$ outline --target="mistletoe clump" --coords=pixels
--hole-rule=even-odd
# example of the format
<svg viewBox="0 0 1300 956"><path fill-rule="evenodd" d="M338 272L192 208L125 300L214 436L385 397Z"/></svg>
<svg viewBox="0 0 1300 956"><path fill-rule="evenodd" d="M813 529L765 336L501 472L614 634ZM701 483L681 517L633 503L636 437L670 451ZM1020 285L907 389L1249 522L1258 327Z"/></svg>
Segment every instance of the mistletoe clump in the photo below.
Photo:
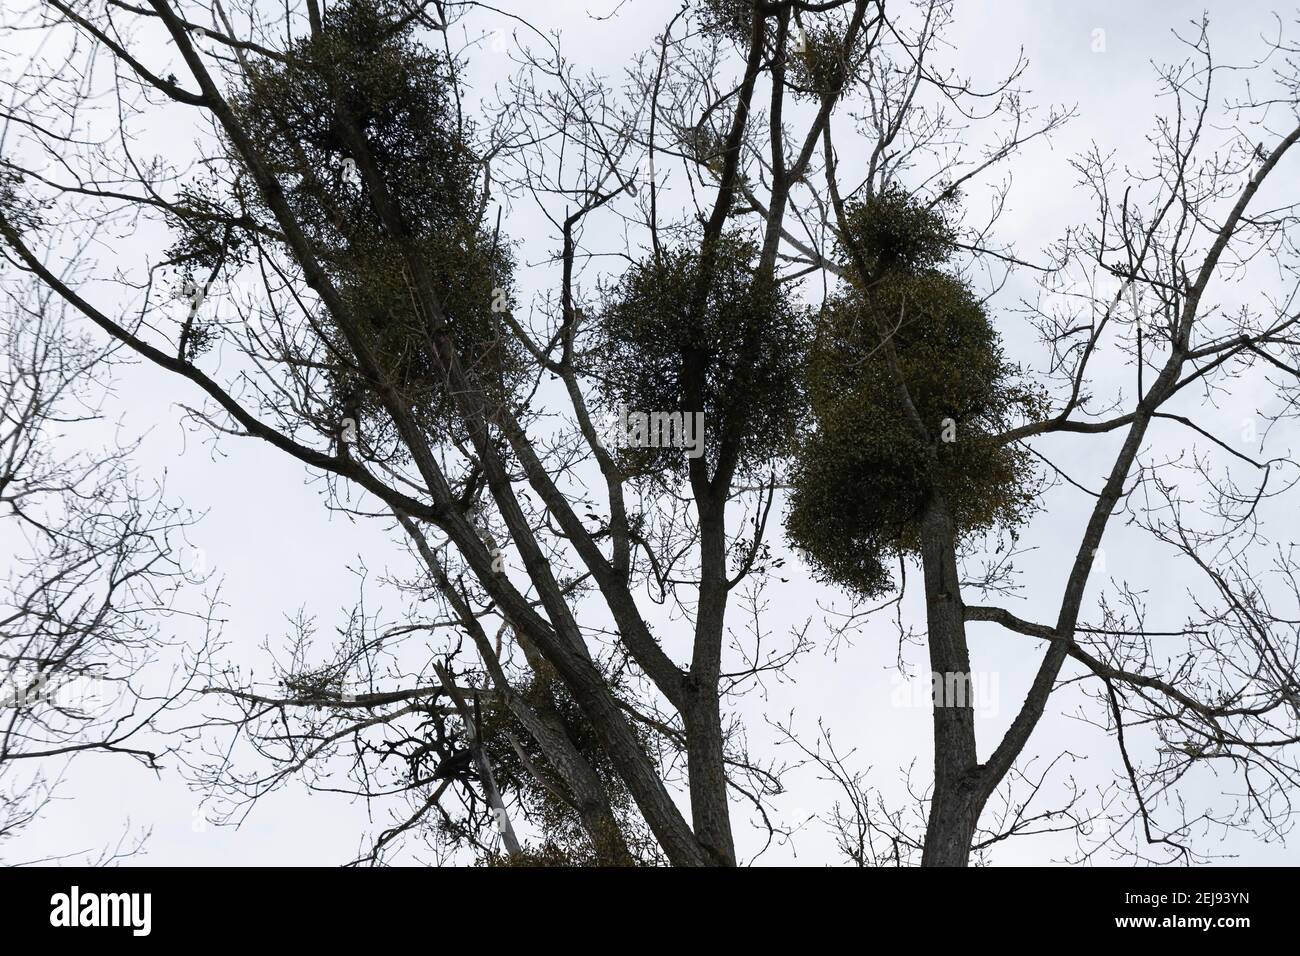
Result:
<svg viewBox="0 0 1300 956"><path fill-rule="evenodd" d="M609 293L599 319L591 361L608 407L645 412L703 413L705 455L714 466L724 458L741 466L762 465L789 448L803 404L800 371L808 336L806 317L776 281L756 269L757 248L737 232L720 237L703 250L684 246L634 264ZM686 459L681 449L625 448L622 460L629 475L684 469Z"/></svg>
<svg viewBox="0 0 1300 956"><path fill-rule="evenodd" d="M245 83L232 94L232 106L288 194L300 223L329 246L345 242L347 234L359 228L386 232L372 195L346 161L357 162L357 134L364 136L366 150L388 191L396 199L402 231L411 236L431 235L477 219L481 164L471 141L473 127L463 121L456 104L458 77L453 63L444 53L424 47L415 37L411 19L402 17L402 5L388 0L350 0L330 6L319 34L295 41L282 58L251 61Z"/></svg>
<svg viewBox="0 0 1300 956"><path fill-rule="evenodd" d="M861 42L846 50L846 26L840 19L809 18L807 23L791 23L787 45L786 80L794 93L802 98L816 98L840 95L845 89L858 81L870 55L870 47Z"/></svg>
<svg viewBox="0 0 1300 956"><path fill-rule="evenodd" d="M232 105L283 190L288 202L380 368L380 376L418 410L432 435L445 434L456 420L444 369L451 353L490 402L507 402L519 383L523 363L517 343L503 325L503 314L514 307L511 291L513 260L506 245L485 222L481 159L457 104L458 77L451 59L418 43L403 5L386 0L350 0L330 7L319 35L297 41L283 59L251 63L244 86L232 96ZM336 363L331 384L341 413L366 419L368 435L384 429L387 420L372 377L363 376L341 333L328 335L332 346L353 360ZM414 263L430 274L437 307L416 294ZM336 333L333 316L325 316L326 333Z"/></svg>
<svg viewBox="0 0 1300 956"><path fill-rule="evenodd" d="M701 25L705 32L724 35L734 42L747 47L752 28L754 13L754 0L701 0L699 6Z"/></svg>
<svg viewBox="0 0 1300 956"><path fill-rule="evenodd" d="M919 548L919 518L936 495L942 496L959 537L997 527L1016 528L1033 507L1029 453L994 438L1023 416L1037 417L1043 410L1042 396L1021 384L1019 370L1007 362L985 306L962 280L941 270L948 227L938 214L917 205L903 209L896 196L875 205L869 200L856 209L855 230L841 240L874 270L870 284L851 283L825 305L806 369L812 422L796 454L787 534L822 576L872 598L893 589L888 563ZM872 209L885 214L873 220Z"/></svg>
<svg viewBox="0 0 1300 956"><path fill-rule="evenodd" d="M511 859L503 857L486 860L491 865L528 866L596 866L597 854L575 806L541 781L535 772L550 773L548 759L536 740L503 702L496 701L482 710L482 733L485 749L495 777L503 792L515 794L527 819L546 835L542 845L527 847L522 857ZM568 737L604 785L611 809L635 861L646 863L658 861L653 840L638 816L631 794L602 746L593 726L547 664L541 663L539 670L513 688L533 711L552 715L561 722ZM637 732L643 747L649 751L649 737L638 725ZM620 692L624 688L617 676L610 676L611 686Z"/></svg>
<svg viewBox="0 0 1300 956"><path fill-rule="evenodd" d="M948 210L954 201L950 196L937 203L922 203L895 184L882 190L845 204L844 226L837 237L838 255L854 275L859 267L877 279L924 276L938 269L953 254L956 232L948 217Z"/></svg>

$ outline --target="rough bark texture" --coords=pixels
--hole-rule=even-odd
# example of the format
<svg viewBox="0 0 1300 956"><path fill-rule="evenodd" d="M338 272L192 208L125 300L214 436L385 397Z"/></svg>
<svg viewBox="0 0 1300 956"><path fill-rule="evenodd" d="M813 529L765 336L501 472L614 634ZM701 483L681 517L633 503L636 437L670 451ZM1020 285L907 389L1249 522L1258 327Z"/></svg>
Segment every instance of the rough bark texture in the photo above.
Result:
<svg viewBox="0 0 1300 956"><path fill-rule="evenodd" d="M922 860L924 866L967 866L973 834L983 803L977 792L978 761L970 683L970 664L955 553L955 535L950 515L942 496L934 495L923 516L921 526L921 551L927 607L928 645L935 696L933 710L934 763L934 787Z"/></svg>
<svg viewBox="0 0 1300 956"><path fill-rule="evenodd" d="M735 865L736 858L730 823L723 736L719 695L719 680L727 598L726 547L724 512L725 502L706 496L697 496L700 506L701 546L701 593L686 705L682 710L686 739L693 826L697 838L721 865Z"/></svg>

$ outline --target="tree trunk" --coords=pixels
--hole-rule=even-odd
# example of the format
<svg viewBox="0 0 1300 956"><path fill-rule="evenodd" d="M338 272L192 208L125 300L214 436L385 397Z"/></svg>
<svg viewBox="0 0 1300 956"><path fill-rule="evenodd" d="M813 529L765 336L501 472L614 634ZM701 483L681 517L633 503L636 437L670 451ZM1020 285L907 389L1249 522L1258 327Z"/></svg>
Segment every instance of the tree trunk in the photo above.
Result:
<svg viewBox="0 0 1300 956"><path fill-rule="evenodd" d="M724 746L718 690L728 588L726 559L725 498L711 493L697 496L700 518L701 562L701 580L692 663L687 684L685 705L681 711L686 734L686 747L693 828L696 838L720 865L734 866L736 861L733 838L730 825Z"/></svg>
<svg viewBox="0 0 1300 956"><path fill-rule="evenodd" d="M693 829L698 840L715 858L718 865L735 866L736 860L730 824L719 701L716 684L699 690L692 688L692 701L683 713L685 729Z"/></svg>
<svg viewBox="0 0 1300 956"><path fill-rule="evenodd" d="M922 866L967 866L974 829L983 806L978 786L978 765L969 658L955 552L955 537L950 514L941 495L934 494L921 521L921 552L927 608L928 641L933 689L934 786L922 858Z"/></svg>

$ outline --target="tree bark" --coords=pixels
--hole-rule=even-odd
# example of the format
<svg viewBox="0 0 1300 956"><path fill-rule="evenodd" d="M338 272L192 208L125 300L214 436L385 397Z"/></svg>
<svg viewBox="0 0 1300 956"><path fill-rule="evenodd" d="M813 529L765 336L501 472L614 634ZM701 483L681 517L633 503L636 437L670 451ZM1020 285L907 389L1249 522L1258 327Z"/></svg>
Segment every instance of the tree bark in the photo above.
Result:
<svg viewBox="0 0 1300 956"><path fill-rule="evenodd" d="M685 730L693 829L697 838L721 865L734 866L736 859L730 822L719 687L722 646L728 590L726 561L725 494L715 496L711 493L697 497L700 514L701 557L701 582L694 648L685 704L681 711Z"/></svg>
<svg viewBox="0 0 1300 956"><path fill-rule="evenodd" d="M736 860L730 824L722 730L716 680L711 687L701 687L683 713L685 729L693 829L698 840L712 854L719 865L735 866Z"/></svg>
<svg viewBox="0 0 1300 956"><path fill-rule="evenodd" d="M946 502L937 492L928 504L921 522L921 553L927 609L928 642L933 690L934 787L922 857L922 866L966 866L977 821L983 804L977 788L978 765L969 656L956 560L954 530Z"/></svg>

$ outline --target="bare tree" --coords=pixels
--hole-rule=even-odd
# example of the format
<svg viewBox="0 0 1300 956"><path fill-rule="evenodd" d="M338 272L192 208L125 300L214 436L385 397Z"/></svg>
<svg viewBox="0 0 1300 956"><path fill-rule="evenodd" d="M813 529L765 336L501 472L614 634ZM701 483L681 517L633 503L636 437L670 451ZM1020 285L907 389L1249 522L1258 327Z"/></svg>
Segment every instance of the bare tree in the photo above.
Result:
<svg viewBox="0 0 1300 956"><path fill-rule="evenodd" d="M2 430L0 434L0 498L5 539L14 554L0 598L0 844L38 821L71 758L84 753L116 754L157 770L170 750L160 718L185 700L202 659L160 628L188 613L176 598L183 585L196 582L194 568L180 566L185 518L132 478L127 462L132 446L104 449L76 445L99 418L94 401L102 402L110 363L102 348L69 333L49 292L28 287L24 296L10 288L3 319ZM107 854L110 859L130 850L121 843Z"/></svg>
<svg viewBox="0 0 1300 956"><path fill-rule="evenodd" d="M806 627L772 645L762 614L784 559L772 543L774 508L800 445L807 351L849 288L866 342L860 365L893 389L889 413L939 468L947 441L909 382L902 324L931 306L886 310L880 258L861 240L884 196L935 217L1068 117L1023 105L1020 61L988 89L940 66L951 5L935 2L898 12L875 0L709 0L670 14L621 89L574 66L556 36L478 3L371 0L280 5L46 1L17 20L49 40L10 90L0 229L10 263L205 403L189 416L216 436L259 438L325 478L327 507L382 524L408 544L414 572L383 581L402 611L368 611L366 591L334 648L314 646L314 615L299 618L270 688L231 670L214 680L189 761L200 782L231 799L230 815L290 779L404 806L357 860L375 863L404 835L491 853L514 808L565 846L508 849L508 859L736 865L732 802L749 803L767 831L783 767L751 755L730 703L813 645ZM1257 211L1251 203L1298 135L1284 129L1260 145L1208 143L1212 65L1204 32L1192 47L1205 65L1168 73L1177 118L1158 127L1156 171L1115 198L1104 159L1081 163L1102 210L1098 228L1072 233L1044 273L1056 277L1093 262L1128 286L1095 313L1038 316L1048 361L1024 378L1046 397L1012 406L1046 415L953 422L963 440L1034 457L1049 434L1127 436L1095 498L1054 625L1039 625L964 595L997 593L1010 568L980 547L941 491L923 495L911 541L842 539L841 551L920 560L932 671L970 682L967 622L989 622L1048 647L1020 714L987 760L980 761L969 700L934 707L934 785L916 794L926 822L879 808L829 744L794 744L845 788L844 850L854 861L959 865L1008 836L1082 825L1073 809L1035 810L1045 777L1021 756L1069 660L1099 682L1098 721L1113 722L1135 809L1149 839L1183 849L1190 821L1161 829L1154 806L1196 761L1223 760L1247 776L1259 815L1281 828L1293 779L1295 630L1261 593L1245 555L1260 494L1214 483L1221 528L1193 531L1174 487L1142 458L1149 425L1170 422L1224 449L1179 401L1257 366L1294 373L1289 315L1222 314L1207 303L1215 280L1266 254L1289 270L1291 207ZM1221 600L1178 631L1186 654L1157 663L1136 601L1088 620L1083 595L1103 533L1120 507L1204 569ZM979 310L1015 271L1035 268L994 239L1006 183L995 183L989 220L959 219L941 245L951 284L989 286ZM86 220L149 238L111 268L97 266L75 240ZM1133 363L1137 381L1103 411L1088 382L1105 342ZM508 34L517 72L493 92L469 86L467 66ZM198 138L191 156L153 156L143 144L161 117L189 119ZM508 225L526 207L550 222L552 250L521 256ZM1134 762L1134 722L1163 734L1154 768ZM1240 105L1271 120L1294 105L1294 79L1284 72L1280 98ZM629 412L668 439L627 441ZM349 752L346 786L329 777L331 761ZM88 109L102 91L116 107L103 119ZM1233 453L1268 474L1282 466Z"/></svg>
<svg viewBox="0 0 1300 956"><path fill-rule="evenodd" d="M965 431L958 443L1026 449L1046 466L1053 481L1092 498L1053 623L1028 622L1005 608L967 600L999 589L961 561L985 555L967 548L974 523L956 507L978 480L968 466L956 480L933 478L921 500L915 541L890 544L921 559L931 669L944 685L971 686L967 624L984 621L1046 645L1036 677L1013 722L985 759L978 756L974 705L968 694L934 694L935 773L921 853L923 865L960 865L989 840L976 836L991 796L1021 772L1015 769L1056 688L1074 681L1067 664L1095 683L1095 721L1115 735L1129 799L1104 801L1099 846L1158 860L1194 859L1193 833L1253 825L1270 838L1287 830L1296 775L1294 557L1264 532L1259 508L1295 484L1291 456L1249 453L1205 425L1206 406L1263 371L1281 400L1258 414L1270 424L1290 416L1295 386L1295 205L1285 192L1268 188L1299 137L1292 47L1275 39L1262 63L1246 65L1271 81L1278 94L1216 105L1215 90L1238 67L1214 62L1204 20L1186 41L1189 59L1160 73L1172 107L1151 134L1152 168L1145 175L1116 169L1099 149L1076 164L1098 203L1097 225L1072 231L1042 273L1048 295L1028 307L1047 359L1025 379L1042 387L1051 407L1017 425L927 417L917 412L930 407L907 371L900 317L885 307L880 290L886 271L860 240L850 196L880 197L907 180L872 156L865 185L848 190L836 176L837 157L830 133L825 138L829 198L851 285L863 291L873 361L898 394L897 411L940 475L947 455L945 425ZM1149 626L1141 582L1119 582L1091 613L1084 596L1107 530L1121 514L1206 575L1181 626ZM1124 437L1096 483L1061 470L1041 449L1048 435L1100 436L1114 432ZM1209 765L1238 776L1244 798L1189 815L1176 796L1175 784ZM1181 430L1188 449L1181 457L1146 449L1155 427ZM921 208L934 209L962 178L948 174L944 185L913 193ZM1072 827L1078 822L1072 798L1049 816ZM889 116L905 93L879 99ZM1136 740L1155 747L1144 767ZM839 765L833 753L816 758L832 770ZM1035 819L1016 811L1012 824ZM1140 839L1124 842L1135 825ZM1111 354L1125 366L1117 376Z"/></svg>

